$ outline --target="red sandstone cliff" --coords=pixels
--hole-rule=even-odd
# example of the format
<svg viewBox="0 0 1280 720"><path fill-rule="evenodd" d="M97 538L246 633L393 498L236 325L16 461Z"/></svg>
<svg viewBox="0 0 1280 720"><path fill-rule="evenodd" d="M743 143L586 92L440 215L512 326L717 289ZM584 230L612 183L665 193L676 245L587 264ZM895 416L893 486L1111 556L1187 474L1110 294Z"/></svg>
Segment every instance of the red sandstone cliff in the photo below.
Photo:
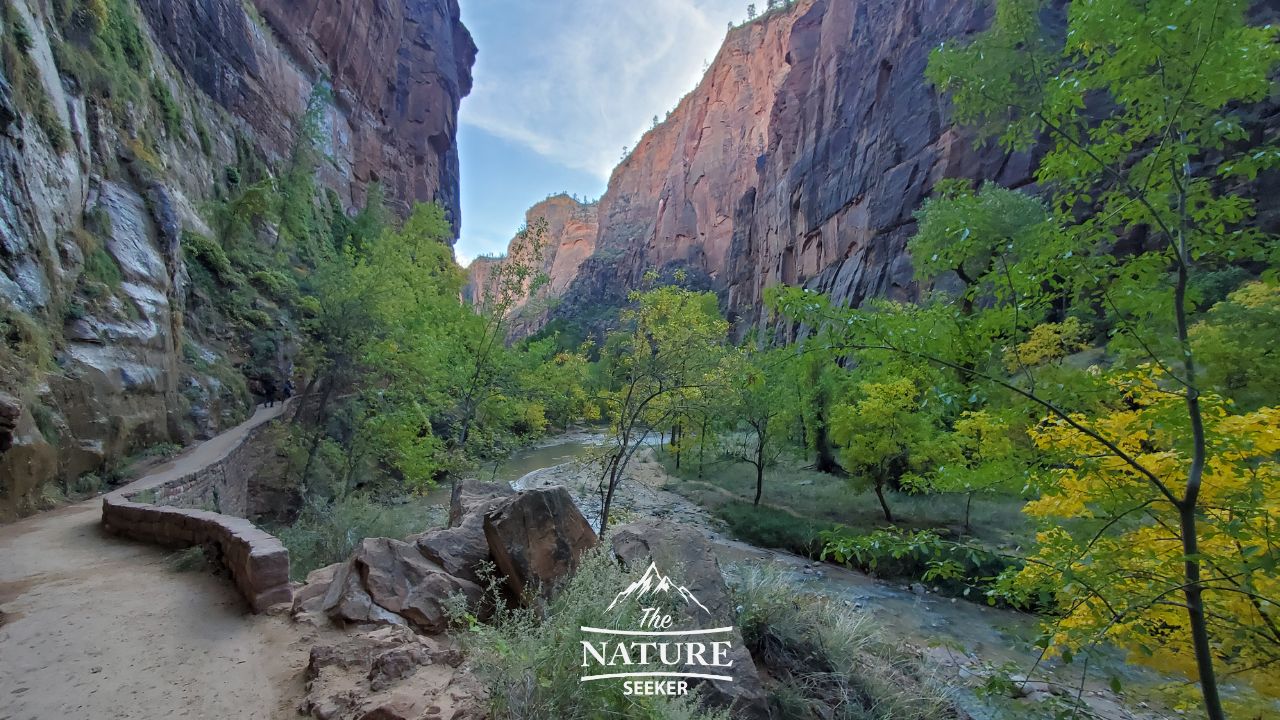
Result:
<svg viewBox="0 0 1280 720"><path fill-rule="evenodd" d="M649 132L614 172L599 209L600 227L593 255L580 265L553 314L567 318L599 315L599 306L619 305L647 270L682 267L695 282L716 290L740 330L759 320L763 288L779 283L802 284L854 303L873 295L908 297L916 293L905 245L914 228L913 212L938 179L953 176L993 179L1012 186L1026 182L1031 169L1027 159L993 150L974 151L971 140L948 124L946 104L922 77L930 50L945 39L981 31L987 21L983 3L974 0L804 0L732 31L699 85L664 122Z"/></svg>
<svg viewBox="0 0 1280 720"><path fill-rule="evenodd" d="M599 203L582 203L565 194L556 194L536 204L526 212L526 224L532 228L540 219L546 223L541 269L548 279L534 298L525 298L513 314L512 331L514 336L523 336L537 331L555 311L555 305L578 276L580 267L595 252L599 226L598 219ZM493 269L504 261L500 258L476 258L468 269L469 278L463 297L476 304L490 283Z"/></svg>
<svg viewBox="0 0 1280 720"><path fill-rule="evenodd" d="M138 0L155 36L174 63L212 99L251 128L254 142L269 157L287 157L297 136L296 124L317 81L332 83L334 106L325 119L323 133L335 165L326 169L324 180L352 205L361 204L368 183L381 182L393 206L404 213L414 201L438 201L450 211L456 227L459 217L459 160L455 141L459 103L471 91L471 68L478 50L460 19L458 0L415 0L340 2L325 0L240 0Z"/></svg>

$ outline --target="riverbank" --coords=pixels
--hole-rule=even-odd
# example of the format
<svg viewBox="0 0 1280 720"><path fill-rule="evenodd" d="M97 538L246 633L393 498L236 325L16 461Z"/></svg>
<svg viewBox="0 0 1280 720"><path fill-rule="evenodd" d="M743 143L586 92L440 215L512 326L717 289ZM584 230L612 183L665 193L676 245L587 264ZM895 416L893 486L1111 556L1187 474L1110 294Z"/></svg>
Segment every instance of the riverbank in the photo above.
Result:
<svg viewBox="0 0 1280 720"><path fill-rule="evenodd" d="M1178 680L1126 662L1120 652L1112 650L1094 652L1089 663L1065 664L1059 659L1043 658L1034 645L1039 632L1037 616L941 596L923 587L888 583L842 567L813 561L786 551L754 546L736 539L710 511L671 489L680 482L668 472L653 449L638 453L614 499L615 523L638 517L655 517L697 528L711 540L725 574L731 579L745 567L757 566L781 573L801 592L823 594L843 602L851 612L871 613L887 638L912 646L944 683L955 689L955 701L977 720L1050 717L1080 701L1085 712L1109 720L1171 720L1182 715L1162 708L1154 691L1157 686ZM529 454L519 453L492 476L522 489L562 485L569 488L586 517L598 527L600 503L598 494L599 472L596 446L577 436L562 445L545 445ZM547 459L559 459L558 464L533 468Z"/></svg>

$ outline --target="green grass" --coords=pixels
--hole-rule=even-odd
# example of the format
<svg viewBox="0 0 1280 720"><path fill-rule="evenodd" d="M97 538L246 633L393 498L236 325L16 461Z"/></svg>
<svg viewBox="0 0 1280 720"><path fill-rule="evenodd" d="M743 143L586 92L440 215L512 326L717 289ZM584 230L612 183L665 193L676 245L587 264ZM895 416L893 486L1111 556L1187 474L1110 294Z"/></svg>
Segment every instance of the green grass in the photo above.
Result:
<svg viewBox="0 0 1280 720"><path fill-rule="evenodd" d="M6 31L0 41L0 54L19 110L25 115L33 119L44 134L51 148L61 154L69 145L69 133L57 113L44 85L34 61L28 56L34 45L31 32L19 13L11 4L6 2L3 6L2 15Z"/></svg>
<svg viewBox="0 0 1280 720"><path fill-rule="evenodd" d="M576 576L543 608L508 608L499 582L490 582L487 604L497 607L490 622L480 623L458 602L451 609L451 616L470 630L459 635L477 673L489 692L491 716L496 720L594 720L598 718L633 718L640 720L724 720L728 714L699 711L692 697L679 699L623 695L621 682L581 683L583 649L581 627L638 627L639 611L632 605L611 613L601 599L611 597L639 575L624 573L604 544L584 554Z"/></svg>
<svg viewBox="0 0 1280 720"><path fill-rule="evenodd" d="M294 579L302 580L312 570L346 560L362 540L369 537L400 539L446 525L447 509L441 506L429 504L426 499L418 497L404 498L399 502L378 502L362 495L352 495L329 504L315 503L307 506L293 525L271 530L290 551L291 571Z"/></svg>
<svg viewBox="0 0 1280 720"><path fill-rule="evenodd" d="M800 463L789 459L766 472L761 509L753 513L742 507L744 503L749 507L755 488L755 469L746 463L707 462L702 479L697 478L697 465L687 457L681 469L676 471L672 457L662 457L667 471L679 480L668 487L708 509L732 526L761 525L759 532L769 534L784 528L786 518L797 520L805 527L785 533L793 538L841 524L862 532L888 527L870 483L856 478L843 478L800 467ZM1007 496L979 496L974 499L971 513L972 537L992 547L1014 546L1030 541L1033 529L1021 512L1024 500ZM915 495L888 491L888 501L894 513L896 527L910 529L945 529L956 535L963 532L965 496L961 494Z"/></svg>
<svg viewBox="0 0 1280 720"><path fill-rule="evenodd" d="M768 471L761 506L753 506L755 471L749 464L726 462L707 463L702 479L698 479L696 463L687 463L678 471L671 456L662 458L669 473L678 479L667 487L705 508L724 523L732 536L757 546L787 551L813 559L823 559L824 543L821 533L836 530L859 551L848 559L849 566L875 576L911 582L922 581L948 595L980 600L994 577L1014 562L1007 557L1021 544L1031 542L1032 526L1021 512L1023 501L1015 497L975 497L971 511L972 534L965 534L963 527L966 496L951 494L919 495L888 492L888 501L895 514L895 524L886 523L878 501L869 483L801 468L792 460ZM888 541L879 530L901 531L928 530L961 544L903 550L903 541ZM956 568L956 577L939 577L938 563Z"/></svg>
<svg viewBox="0 0 1280 720"><path fill-rule="evenodd" d="M796 592L795 586L777 573L760 567L742 566L729 573L736 578L731 588L739 616L737 623L774 700L778 718L790 719L828 718L832 720L943 720L961 717L949 701L944 686L927 673L910 650L882 635L881 625L872 614L852 610L838 602L820 596Z"/></svg>
<svg viewBox="0 0 1280 720"><path fill-rule="evenodd" d="M123 274L116 260L103 247L96 247L85 256L84 275L87 280L103 284L112 290L118 289L123 281Z"/></svg>
<svg viewBox="0 0 1280 720"><path fill-rule="evenodd" d="M212 570L209 554L203 546L194 546L170 554L166 559L166 565L171 572L181 573Z"/></svg>

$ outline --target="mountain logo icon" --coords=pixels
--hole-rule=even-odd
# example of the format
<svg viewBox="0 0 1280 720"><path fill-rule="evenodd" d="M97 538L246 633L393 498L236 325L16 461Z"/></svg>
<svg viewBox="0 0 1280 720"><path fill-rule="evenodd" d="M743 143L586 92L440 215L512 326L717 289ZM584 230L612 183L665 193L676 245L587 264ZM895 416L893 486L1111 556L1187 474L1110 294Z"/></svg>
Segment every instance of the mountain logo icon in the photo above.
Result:
<svg viewBox="0 0 1280 720"><path fill-rule="evenodd" d="M660 572L655 563L651 563L642 577L617 594L606 610L611 610L620 603L633 597L637 600L651 595L675 593L689 604L696 605L710 616L710 610L700 602L688 588L677 584L669 577Z"/></svg>

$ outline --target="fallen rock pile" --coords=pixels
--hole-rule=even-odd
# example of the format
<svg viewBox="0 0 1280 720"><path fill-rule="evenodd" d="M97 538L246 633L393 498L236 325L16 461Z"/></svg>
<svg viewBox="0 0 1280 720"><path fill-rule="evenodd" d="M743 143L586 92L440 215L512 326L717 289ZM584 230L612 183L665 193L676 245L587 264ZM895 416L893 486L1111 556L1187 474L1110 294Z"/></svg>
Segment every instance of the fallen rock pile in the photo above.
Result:
<svg viewBox="0 0 1280 720"><path fill-rule="evenodd" d="M480 569L488 561L495 564L514 599L549 598L576 568L581 555L596 544L596 536L565 488L548 488L516 493L504 485L466 480L456 485L451 499L450 526L404 541L382 538L366 538L348 561L315 571L295 595L294 616L323 615L340 624L378 624L403 625L428 634L442 633L448 625L447 607L451 597L463 597L470 607L478 604L484 594Z"/></svg>
<svg viewBox="0 0 1280 720"><path fill-rule="evenodd" d="M473 613L483 617L487 565L493 567L507 599L533 605L551 599L576 570L583 554L599 541L565 487L538 488L517 493L503 485L467 480L456 485L451 499L449 527L403 541L383 538L365 539L348 561L315 571L294 595L293 615L300 620L329 620L338 626L358 626L347 641L313 647L308 672L308 694L300 712L324 720L359 720L480 717L485 697L446 634L450 598L463 598ZM647 520L620 526L609 537L611 555L633 572L645 572L650 565L679 572L683 588L699 601L688 605L685 626L709 628L733 627L737 623L732 601L710 543L700 531L665 521ZM755 665L739 631L733 629L731 654L734 682L702 682L702 697L712 705L728 708L734 718L770 719L770 704Z"/></svg>

